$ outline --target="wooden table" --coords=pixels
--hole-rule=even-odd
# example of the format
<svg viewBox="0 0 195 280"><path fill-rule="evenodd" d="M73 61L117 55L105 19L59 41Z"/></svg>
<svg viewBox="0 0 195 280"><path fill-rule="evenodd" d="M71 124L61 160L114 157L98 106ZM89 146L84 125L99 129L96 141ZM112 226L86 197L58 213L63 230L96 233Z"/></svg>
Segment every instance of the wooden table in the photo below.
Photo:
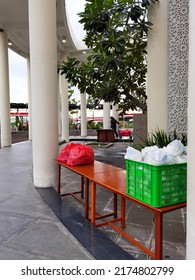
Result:
<svg viewBox="0 0 195 280"><path fill-rule="evenodd" d="M139 248L144 251L154 259L162 259L163 227L163 214L185 207L186 207L186 202L176 204L169 206L158 208L153 207L133 197L126 194L126 171L120 168L109 165L101 162L95 161L93 165L79 166L69 166L63 163L58 162L59 168L59 182L58 191L60 194L60 180L61 166L65 167L76 173L81 175L83 179L82 182L82 187L85 188L84 202L85 208L85 217L89 219L89 212L91 213L90 218L91 223L99 227L103 226L108 225L118 232L128 240ZM125 225L125 207L126 199L127 199L153 212L155 219L155 248L154 253L130 235L124 231ZM114 209L113 213L106 215L96 213L96 184L112 192L114 196L114 203L113 207ZM120 211L120 217L117 216L117 196L119 195L121 200ZM109 216L113 216L113 218L109 220L102 222L97 223L97 220L101 218L102 219ZM91 189L91 205L89 205L89 181L91 181L90 187ZM120 227L116 225L115 221L120 221ZM84 180L86 180L86 184L83 184Z"/></svg>
<svg viewBox="0 0 195 280"><path fill-rule="evenodd" d="M186 206L186 202L184 202L164 207L158 208L153 207L133 197L126 194L126 171L122 171L118 172L111 172L99 174L94 174L93 178L90 178L91 182L91 222L95 225L99 226L103 226L107 224L139 248L146 252L150 256L155 259L162 259L162 253L163 231L163 214L182 208ZM127 199L153 212L155 216L155 235L154 233L155 239L155 251L153 252L147 248L142 244L136 240L130 235L126 233L123 229L125 228L125 203L126 199ZM97 184L121 196L121 205L120 218L115 219L98 224L96 224L96 186ZM115 225L115 221L121 221L121 226L120 228Z"/></svg>
<svg viewBox="0 0 195 280"><path fill-rule="evenodd" d="M65 164L67 163L60 162L56 160L58 164L59 172L58 189L57 190L60 195L63 196L71 195L72 196L84 205L84 212L85 218L89 219L89 207L90 209L89 202L89 178L93 178L94 174L106 173L111 172L121 171L124 169L117 167L102 162L96 161L95 160L93 164L87 165L72 166ZM79 191L61 194L61 167L64 167L76 173L81 176L81 188ZM108 215L104 215L104 217L114 215L115 218L117 215L117 197L115 193L113 193L114 199L114 209L113 213ZM81 198L80 200L76 194L77 194L81 193Z"/></svg>

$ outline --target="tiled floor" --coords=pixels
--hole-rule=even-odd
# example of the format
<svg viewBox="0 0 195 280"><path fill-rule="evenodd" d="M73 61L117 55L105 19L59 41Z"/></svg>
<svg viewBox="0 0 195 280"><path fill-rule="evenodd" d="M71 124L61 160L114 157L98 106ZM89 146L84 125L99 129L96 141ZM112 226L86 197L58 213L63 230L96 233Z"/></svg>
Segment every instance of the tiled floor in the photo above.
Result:
<svg viewBox="0 0 195 280"><path fill-rule="evenodd" d="M95 227L91 225L88 221L67 202L64 202L53 188L34 188L32 180L32 162L31 153L32 151L31 142L25 142L16 144L11 147L0 149L0 253L0 259L5 260L34 260L41 259L48 260L52 259L79 260L102 259L132 259L132 257Z"/></svg>
<svg viewBox="0 0 195 280"><path fill-rule="evenodd" d="M68 259L72 260L83 259L93 259L93 257L63 225L53 212L43 200L33 185L32 178L31 142L24 142L7 148L0 149L0 259L5 260L31 260L40 259L44 260L57 259Z"/></svg>

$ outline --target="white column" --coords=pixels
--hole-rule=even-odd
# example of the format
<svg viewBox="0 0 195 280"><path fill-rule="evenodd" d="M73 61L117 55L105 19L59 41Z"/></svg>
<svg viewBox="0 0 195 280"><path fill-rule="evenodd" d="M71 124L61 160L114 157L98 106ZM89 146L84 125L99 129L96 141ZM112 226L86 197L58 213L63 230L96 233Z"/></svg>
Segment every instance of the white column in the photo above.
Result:
<svg viewBox="0 0 195 280"><path fill-rule="evenodd" d="M114 105L112 105L112 115L118 122L119 120L119 115L118 108L118 104Z"/></svg>
<svg viewBox="0 0 195 280"><path fill-rule="evenodd" d="M154 4L156 5L151 5L149 12L149 20L153 23L152 30L149 31L147 53L148 51L147 59L148 63L147 78L147 92L148 100L147 98L148 110L148 132L157 128L165 130L167 133L168 127L168 106L167 102L168 98L168 4L169 0L164 0Z"/></svg>
<svg viewBox="0 0 195 280"><path fill-rule="evenodd" d="M194 63L195 59L195 55L194 51L195 47L195 19L194 15L195 5L195 1L191 0L190 3L189 26L189 76L188 109L188 155L187 182L187 245L186 256L188 260L195 260L195 202L194 204L195 198L195 188L194 184L195 180L195 148L195 128L194 124L195 116L195 94L194 96L195 88L195 65Z"/></svg>
<svg viewBox="0 0 195 280"><path fill-rule="evenodd" d="M56 0L29 0L29 24L30 46L31 87L32 107L33 149L33 173L34 185L38 187L44 187L55 186L57 182L57 167L54 161L58 153L58 138L57 91L57 53L56 30Z"/></svg>
<svg viewBox="0 0 195 280"><path fill-rule="evenodd" d="M118 108L118 104L114 105L112 105L112 115L118 122L119 120L119 115ZM117 123L116 126L117 129L116 129L118 133L119 128L119 126Z"/></svg>
<svg viewBox="0 0 195 280"><path fill-rule="evenodd" d="M32 140L32 116L31 95L31 89L30 68L30 58L27 58L27 78L28 94L28 124L29 136L29 140Z"/></svg>
<svg viewBox="0 0 195 280"><path fill-rule="evenodd" d="M60 75L60 83L61 101L61 109L62 127L62 140L64 140L67 142L69 142L69 106L68 89L68 83L66 80L64 75ZM67 59L65 58L67 57L63 56L63 60Z"/></svg>
<svg viewBox="0 0 195 280"><path fill-rule="evenodd" d="M57 77L58 93L58 135L60 140L61 140L62 132L61 117L61 84L60 86L61 81L61 77L59 76L62 76L58 73Z"/></svg>
<svg viewBox="0 0 195 280"><path fill-rule="evenodd" d="M1 29L0 31L0 114L1 134L1 147L3 147L10 146L12 142L11 135L10 114L10 105L9 84L9 80L8 59L8 42L6 34Z"/></svg>
<svg viewBox="0 0 195 280"><path fill-rule="evenodd" d="M87 108L86 103L86 93L81 93L80 96L80 100L81 104L80 108L81 118L81 136L83 137L87 136L87 119L86 112Z"/></svg>
<svg viewBox="0 0 195 280"><path fill-rule="evenodd" d="M110 129L110 103L106 102L103 102L103 128L106 129Z"/></svg>

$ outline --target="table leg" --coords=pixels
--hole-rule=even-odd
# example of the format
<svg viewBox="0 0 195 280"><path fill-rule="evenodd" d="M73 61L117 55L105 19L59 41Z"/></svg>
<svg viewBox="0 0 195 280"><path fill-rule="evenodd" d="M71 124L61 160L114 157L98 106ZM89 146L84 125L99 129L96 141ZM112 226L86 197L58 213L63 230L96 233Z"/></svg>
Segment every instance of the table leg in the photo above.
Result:
<svg viewBox="0 0 195 280"><path fill-rule="evenodd" d="M91 184L91 223L94 224L95 224L96 212L96 186L95 182L92 181Z"/></svg>
<svg viewBox="0 0 195 280"><path fill-rule="evenodd" d="M113 193L114 199L114 218L117 218L118 202L117 199L117 194L115 193Z"/></svg>
<svg viewBox="0 0 195 280"><path fill-rule="evenodd" d="M84 176L81 176L81 197L83 200L84 196L84 180L85 180Z"/></svg>
<svg viewBox="0 0 195 280"><path fill-rule="evenodd" d="M84 190L85 192L84 196L85 202L85 218L88 219L89 219L89 179L86 178L85 182L85 186Z"/></svg>
<svg viewBox="0 0 195 280"><path fill-rule="evenodd" d="M61 181L61 165L58 165L58 184L57 191L60 195L60 191L61 185L60 187Z"/></svg>
<svg viewBox="0 0 195 280"><path fill-rule="evenodd" d="M124 229L126 227L125 220L125 211L126 213L125 209L126 205L126 201L124 197L121 196L121 227Z"/></svg>
<svg viewBox="0 0 195 280"><path fill-rule="evenodd" d="M162 259L162 250L163 252L162 248L163 238L162 239L163 233L163 218L162 213L156 212L155 215L155 259L160 260Z"/></svg>

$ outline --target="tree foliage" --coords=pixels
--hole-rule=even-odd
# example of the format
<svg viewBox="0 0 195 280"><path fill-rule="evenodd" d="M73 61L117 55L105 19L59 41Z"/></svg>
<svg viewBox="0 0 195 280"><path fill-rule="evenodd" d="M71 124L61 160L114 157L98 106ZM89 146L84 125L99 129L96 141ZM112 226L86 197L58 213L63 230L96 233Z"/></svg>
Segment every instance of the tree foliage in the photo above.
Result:
<svg viewBox="0 0 195 280"><path fill-rule="evenodd" d="M77 59L68 57L67 61L61 63L60 70L61 74L65 74L65 77L72 86L77 86L81 93L85 92L90 95L95 99L102 100L115 104L119 104L120 108L124 111L131 109L133 110L141 109L144 113L147 111L146 98L147 100L146 91L147 53L146 50L148 29L152 27L152 23L148 21L147 16L148 6L159 0L87 0L84 12L80 13L81 22L86 30L86 34L84 41L87 47L92 50L85 63L81 62Z"/></svg>

